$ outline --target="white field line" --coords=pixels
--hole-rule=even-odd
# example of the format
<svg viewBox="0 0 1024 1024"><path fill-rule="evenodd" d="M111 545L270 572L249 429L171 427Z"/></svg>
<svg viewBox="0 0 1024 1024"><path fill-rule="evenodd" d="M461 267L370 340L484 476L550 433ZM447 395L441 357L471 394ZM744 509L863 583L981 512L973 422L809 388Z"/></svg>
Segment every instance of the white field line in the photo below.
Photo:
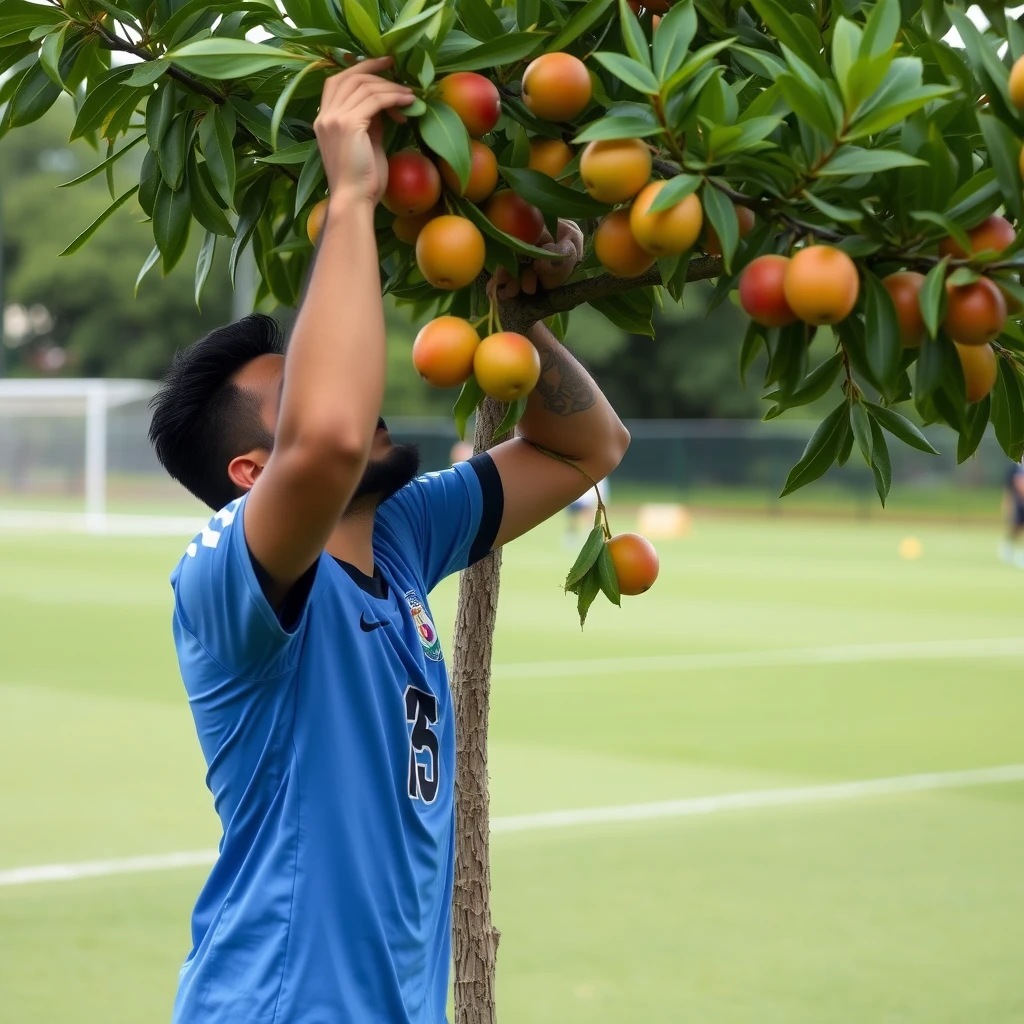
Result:
<svg viewBox="0 0 1024 1024"><path fill-rule="evenodd" d="M634 672L677 672L750 667L815 665L894 661L932 660L956 658L998 658L1024 655L1024 637L920 641L706 653L578 660L562 660L500 664L494 667L494 676L498 679L550 678Z"/></svg>
<svg viewBox="0 0 1024 1024"><path fill-rule="evenodd" d="M202 516L166 516L141 514L91 513L75 513L71 512L3 510L0 514L0 530L26 530L36 532L62 532L96 534L116 536L179 536L185 541L199 533L208 520Z"/></svg>
<svg viewBox="0 0 1024 1024"><path fill-rule="evenodd" d="M738 792L677 800L537 813L493 818L490 829L496 834L708 815L723 812L842 801L852 799L971 787L1024 781L1024 763L986 768L851 781L842 783ZM216 850L197 850L155 855L87 862L37 865L0 871L0 887L157 871L213 864L217 855Z"/></svg>

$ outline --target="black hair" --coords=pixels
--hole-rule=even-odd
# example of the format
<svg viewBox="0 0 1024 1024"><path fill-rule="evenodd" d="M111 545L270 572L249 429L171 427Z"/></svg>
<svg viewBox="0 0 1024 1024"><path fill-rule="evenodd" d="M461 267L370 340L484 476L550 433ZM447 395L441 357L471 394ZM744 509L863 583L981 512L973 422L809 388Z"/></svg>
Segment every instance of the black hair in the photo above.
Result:
<svg viewBox="0 0 1024 1024"><path fill-rule="evenodd" d="M282 329L275 319L256 313L217 329L186 349L176 352L159 390L150 403L153 414L148 434L158 459L170 475L216 512L243 492L228 477L228 464L237 456L257 448L272 449L274 438L261 419L259 396L236 385L230 378L241 368L261 355L283 353Z"/></svg>

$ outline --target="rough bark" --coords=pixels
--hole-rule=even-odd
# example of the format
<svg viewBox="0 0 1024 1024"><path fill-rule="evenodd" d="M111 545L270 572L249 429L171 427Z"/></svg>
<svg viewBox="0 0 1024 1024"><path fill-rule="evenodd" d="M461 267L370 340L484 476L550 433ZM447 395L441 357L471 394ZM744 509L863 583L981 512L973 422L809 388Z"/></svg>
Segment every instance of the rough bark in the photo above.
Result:
<svg viewBox="0 0 1024 1024"><path fill-rule="evenodd" d="M493 927L490 911L488 748L488 721L493 633L497 609L501 555L499 548L461 574L451 677L456 717L457 753L456 798L456 851L453 900L453 937L455 1024L496 1024L495 969L499 932ZM487 398L477 412L474 446L477 453L491 447L494 432L505 412L501 404Z"/></svg>
<svg viewBox="0 0 1024 1024"><path fill-rule="evenodd" d="M493 926L490 910L488 727L492 647L498 600L501 552L497 550L461 574L451 674L456 720L457 747L456 796L456 849L453 901L453 939L455 1024L496 1024L495 971L499 932ZM503 329L525 334L535 322L600 297L661 283L656 266L639 278L624 279L603 275L570 284L559 289L502 303L499 315ZM487 398L477 412L474 445L478 453L505 439L492 437L505 412L503 405ZM721 271L721 258L702 256L690 261L687 280L700 280L718 276Z"/></svg>

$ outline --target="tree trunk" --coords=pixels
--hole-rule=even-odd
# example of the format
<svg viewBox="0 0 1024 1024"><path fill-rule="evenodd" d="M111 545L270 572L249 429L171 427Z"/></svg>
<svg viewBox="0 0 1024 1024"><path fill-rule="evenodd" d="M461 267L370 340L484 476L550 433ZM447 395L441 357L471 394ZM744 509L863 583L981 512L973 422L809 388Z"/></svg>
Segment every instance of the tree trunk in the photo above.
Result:
<svg viewBox="0 0 1024 1024"><path fill-rule="evenodd" d="M456 718L457 751L456 798L456 852L453 901L453 939L455 1024L496 1024L495 969L499 932L491 924L490 903L488 752L487 745L492 644L498 599L501 553L499 548L461 574L451 677ZM477 452L491 448L493 433L505 413L502 405L487 398L477 412L474 446Z"/></svg>

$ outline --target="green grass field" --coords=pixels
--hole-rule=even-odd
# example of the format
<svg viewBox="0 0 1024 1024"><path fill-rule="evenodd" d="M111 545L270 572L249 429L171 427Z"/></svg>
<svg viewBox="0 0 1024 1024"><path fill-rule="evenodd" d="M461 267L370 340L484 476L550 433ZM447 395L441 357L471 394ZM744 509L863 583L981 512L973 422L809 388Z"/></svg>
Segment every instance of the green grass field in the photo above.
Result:
<svg viewBox="0 0 1024 1024"><path fill-rule="evenodd" d="M688 539L662 543L662 579L647 597L628 599L620 611L599 602L583 636L558 585L571 559L556 523L508 548L501 596L492 736L493 814L499 817L1024 763L1024 689L1019 656L959 656L948 642L1020 637L1024 573L997 562L995 527L698 517ZM508 1024L952 1024L1007 1024L1024 1020L1024 872L1024 781L501 834L493 839L494 919L503 932L499 956L501 1019ZM0 872L15 867L191 850L214 846L219 833L170 641L168 573L188 539L122 539L0 533ZM144 1024L168 1019L178 965L188 950L188 916L206 869L192 868L0 887L0 1018L13 1024ZM770 651L905 642L946 644L929 657L897 658L900 647L809 664ZM456 589L452 579L432 599L441 633L450 632ZM909 532L921 538L924 556L913 562L897 558L897 542ZM587 674L577 662L608 657L627 659L617 670ZM645 658L719 653L724 659L664 664Z"/></svg>

